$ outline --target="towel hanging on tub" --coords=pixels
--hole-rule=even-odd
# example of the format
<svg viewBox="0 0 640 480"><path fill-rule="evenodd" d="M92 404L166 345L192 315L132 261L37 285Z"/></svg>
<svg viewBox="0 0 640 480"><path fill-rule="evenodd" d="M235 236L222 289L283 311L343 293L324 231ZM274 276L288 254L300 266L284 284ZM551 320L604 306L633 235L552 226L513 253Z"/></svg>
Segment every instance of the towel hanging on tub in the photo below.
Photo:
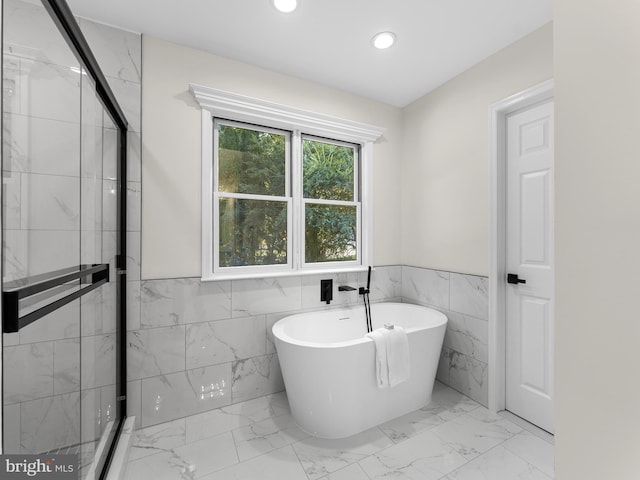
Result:
<svg viewBox="0 0 640 480"><path fill-rule="evenodd" d="M384 388L393 387L403 382L409 378L410 374L410 364L408 340L406 332L402 327L396 326L392 326L375 330L365 335L374 341L376 349L375 359L376 371L376 380L379 388Z"/></svg>

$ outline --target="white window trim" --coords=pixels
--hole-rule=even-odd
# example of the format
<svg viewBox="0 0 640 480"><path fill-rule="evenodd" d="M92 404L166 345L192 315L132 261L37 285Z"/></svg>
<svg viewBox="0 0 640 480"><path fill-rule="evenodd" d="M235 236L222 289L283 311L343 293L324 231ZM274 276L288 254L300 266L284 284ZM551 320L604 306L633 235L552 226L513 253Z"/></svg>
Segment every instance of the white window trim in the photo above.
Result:
<svg viewBox="0 0 640 480"><path fill-rule="evenodd" d="M302 275L338 271L342 272L366 270L372 262L373 250L373 143L383 135L385 129L383 128L271 102L204 86L190 84L189 89L201 108L202 132L202 281L248 278L259 278L292 275ZM213 271L213 166L213 117L249 123L287 130L293 132L292 140L301 133L354 143L360 145L361 167L361 224L360 239L362 264L357 266L329 264L318 268L290 269L286 271L256 271L224 274ZM294 215L294 228L299 228L299 219ZM300 264L299 259L294 259L294 264ZM297 175L292 169L291 175Z"/></svg>

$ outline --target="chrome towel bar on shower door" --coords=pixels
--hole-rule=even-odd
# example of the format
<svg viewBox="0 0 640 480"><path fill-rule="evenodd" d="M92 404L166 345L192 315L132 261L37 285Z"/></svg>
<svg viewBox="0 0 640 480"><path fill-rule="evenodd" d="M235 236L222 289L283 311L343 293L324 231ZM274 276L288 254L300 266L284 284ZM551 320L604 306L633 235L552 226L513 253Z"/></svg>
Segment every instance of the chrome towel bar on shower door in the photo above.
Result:
<svg viewBox="0 0 640 480"><path fill-rule="evenodd" d="M63 269L7 283L2 293L2 320L4 333L13 333L82 296L109 282L109 264L94 264L92 265L81 265ZM80 280L80 285L87 285L65 296L20 317L19 312L19 301L61 286L75 286L69 282Z"/></svg>

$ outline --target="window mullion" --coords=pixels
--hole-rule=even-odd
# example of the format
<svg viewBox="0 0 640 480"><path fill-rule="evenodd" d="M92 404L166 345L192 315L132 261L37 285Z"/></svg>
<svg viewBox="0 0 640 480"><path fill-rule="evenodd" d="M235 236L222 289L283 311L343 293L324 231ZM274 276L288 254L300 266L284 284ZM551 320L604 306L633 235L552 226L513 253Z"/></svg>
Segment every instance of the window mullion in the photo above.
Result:
<svg viewBox="0 0 640 480"><path fill-rule="evenodd" d="M302 146L301 141L302 136L300 130L293 130L291 137L291 155L290 159L291 171L292 203L293 227L289 237L293 251L293 261L294 269L298 270L302 264L302 253L304 250L304 224L303 217L304 213L302 199Z"/></svg>

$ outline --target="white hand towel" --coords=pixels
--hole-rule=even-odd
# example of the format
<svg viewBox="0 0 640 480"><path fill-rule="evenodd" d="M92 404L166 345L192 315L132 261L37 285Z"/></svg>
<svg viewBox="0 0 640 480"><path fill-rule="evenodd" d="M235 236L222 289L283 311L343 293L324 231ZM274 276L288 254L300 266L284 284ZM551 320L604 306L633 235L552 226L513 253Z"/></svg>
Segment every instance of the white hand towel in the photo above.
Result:
<svg viewBox="0 0 640 480"><path fill-rule="evenodd" d="M405 331L402 327L396 326L394 328L388 329L386 337L387 341L387 354L388 372L389 386L393 387L409 379L410 373L410 355L407 335Z"/></svg>
<svg viewBox="0 0 640 480"><path fill-rule="evenodd" d="M389 387L389 380L387 358L387 342L385 329L378 329L366 334L366 336L372 339L375 344L375 357L376 377L376 381L379 388L385 388Z"/></svg>
<svg viewBox="0 0 640 480"><path fill-rule="evenodd" d="M377 329L365 335L374 341L376 349L375 357L376 373L376 381L379 388L385 388L392 387L408 379L410 375L410 366L408 340L405 330L401 327L396 326L391 329L383 328Z"/></svg>

